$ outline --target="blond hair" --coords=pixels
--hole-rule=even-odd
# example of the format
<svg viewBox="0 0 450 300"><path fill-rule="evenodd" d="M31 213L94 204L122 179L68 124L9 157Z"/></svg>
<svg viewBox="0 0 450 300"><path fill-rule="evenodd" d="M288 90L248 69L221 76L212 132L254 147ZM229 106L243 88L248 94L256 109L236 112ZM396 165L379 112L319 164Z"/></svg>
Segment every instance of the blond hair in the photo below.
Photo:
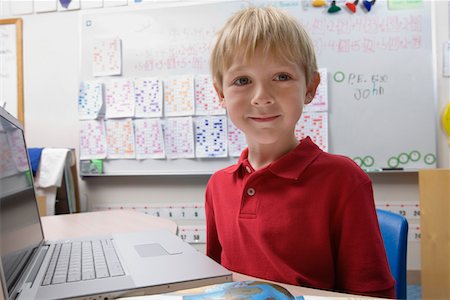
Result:
<svg viewBox="0 0 450 300"><path fill-rule="evenodd" d="M250 7L240 11L230 18L225 25L219 32L212 51L210 59L210 67L213 79L217 86L222 89L223 72L230 67L235 57L243 55L244 59L248 61L254 54L257 48L262 47L263 53L277 56L298 64L304 67L306 75L306 84L310 81L314 72L317 71L317 65L316 58L312 42L304 28L292 17L287 13L279 9L272 7Z"/></svg>

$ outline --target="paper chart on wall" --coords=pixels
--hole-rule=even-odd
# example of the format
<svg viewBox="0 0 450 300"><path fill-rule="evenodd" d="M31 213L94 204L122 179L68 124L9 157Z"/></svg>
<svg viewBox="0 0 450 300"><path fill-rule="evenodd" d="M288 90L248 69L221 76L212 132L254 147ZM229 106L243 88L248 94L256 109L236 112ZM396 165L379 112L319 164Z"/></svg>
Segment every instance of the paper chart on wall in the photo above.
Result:
<svg viewBox="0 0 450 300"><path fill-rule="evenodd" d="M105 101L106 109L105 118L120 118L133 117L135 112L135 104L134 85L132 80L124 79L118 79L116 80L112 80L105 82Z"/></svg>
<svg viewBox="0 0 450 300"><path fill-rule="evenodd" d="M93 119L97 119L99 115L102 108L103 102L103 84L99 81L83 81L80 85L78 105L79 119L82 120Z"/></svg>
<svg viewBox="0 0 450 300"><path fill-rule="evenodd" d="M328 116L327 112L304 112L302 116L296 125L295 133L297 138L299 140L309 136L312 140L315 143L324 151L328 151Z"/></svg>
<svg viewBox="0 0 450 300"><path fill-rule="evenodd" d="M164 135L165 145L167 157L171 159L180 158L194 158L195 155L194 150L194 141L193 124L192 117L180 117L176 118L166 118L164 126Z"/></svg>
<svg viewBox="0 0 450 300"><path fill-rule="evenodd" d="M117 37L113 38L95 39L93 43L92 60L92 68L93 76L102 76L117 75L121 75L122 71L122 52L121 39Z"/></svg>
<svg viewBox="0 0 450 300"><path fill-rule="evenodd" d="M94 120L80 121L80 159L102 159L106 158L107 153L106 146L106 134L104 121L102 120Z"/></svg>
<svg viewBox="0 0 450 300"><path fill-rule="evenodd" d="M196 153L196 157L202 158L211 157L227 157L227 116L213 116L197 117L195 120L195 140L196 142L195 147Z"/></svg>
<svg viewBox="0 0 450 300"><path fill-rule="evenodd" d="M195 105L196 115L222 115L226 114L225 109L221 106L220 101L214 89L212 79L210 75L195 75Z"/></svg>
<svg viewBox="0 0 450 300"><path fill-rule="evenodd" d="M13 150L12 155L17 168L21 172L29 170L29 166L26 149L24 142L23 137L22 131L18 129L7 131L8 141L10 145L12 150Z"/></svg>
<svg viewBox="0 0 450 300"><path fill-rule="evenodd" d="M134 80L135 98L136 103L135 112L135 116L139 118L163 117L163 88L162 81L156 78L139 78Z"/></svg>
<svg viewBox="0 0 450 300"><path fill-rule="evenodd" d="M162 123L161 119L157 118L153 118L149 119L138 119L134 121L135 131L136 157L138 159L161 159L165 158L164 142L164 138L162 128Z"/></svg>
<svg viewBox="0 0 450 300"><path fill-rule="evenodd" d="M320 77L320 83L318 87L317 88L315 96L312 101L312 102L305 106L304 111L327 111L328 109L328 86L327 69L325 68L319 68L318 73L319 71Z"/></svg>
<svg viewBox="0 0 450 300"><path fill-rule="evenodd" d="M244 149L247 147L247 144L244 133L238 128L234 125L230 119L228 119L228 141L229 155L232 157L239 157Z"/></svg>
<svg viewBox="0 0 450 300"><path fill-rule="evenodd" d="M177 76L171 77L164 81L164 112L165 116L185 116L194 115L195 111L194 92L194 81L193 76L189 75L183 76Z"/></svg>
<svg viewBox="0 0 450 300"><path fill-rule="evenodd" d="M0 132L0 178L7 177L18 173L18 171L15 163L13 158L13 154L10 147L9 146L8 140L6 132Z"/></svg>
<svg viewBox="0 0 450 300"><path fill-rule="evenodd" d="M107 159L131 159L135 158L135 145L134 132L133 121L130 117L126 119L116 119L106 120L106 132L107 154Z"/></svg>

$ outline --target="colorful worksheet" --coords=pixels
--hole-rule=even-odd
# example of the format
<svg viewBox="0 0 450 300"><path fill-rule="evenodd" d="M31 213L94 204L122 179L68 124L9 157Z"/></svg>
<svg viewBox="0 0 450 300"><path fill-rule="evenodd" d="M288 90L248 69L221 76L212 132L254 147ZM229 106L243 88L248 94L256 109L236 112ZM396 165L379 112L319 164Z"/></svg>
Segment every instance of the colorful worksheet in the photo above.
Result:
<svg viewBox="0 0 450 300"><path fill-rule="evenodd" d="M165 158L164 142L164 138L162 128L162 123L161 119L157 118L153 118L149 119L138 119L134 120L135 137L136 151L136 159L160 159Z"/></svg>
<svg viewBox="0 0 450 300"><path fill-rule="evenodd" d="M195 111L194 90L194 81L193 76L189 75L185 75L181 76L170 77L164 81L164 116L185 116L194 115Z"/></svg>
<svg viewBox="0 0 450 300"><path fill-rule="evenodd" d="M196 115L222 115L227 114L225 110L221 105L219 97L218 97L213 85L212 79L210 75L195 75L195 105Z"/></svg>
<svg viewBox="0 0 450 300"><path fill-rule="evenodd" d="M126 79L116 79L104 82L105 90L105 101L106 109L105 118L109 119L112 118L121 118L134 117L135 109L135 102L134 85L132 80Z"/></svg>
<svg viewBox="0 0 450 300"><path fill-rule="evenodd" d="M211 116L197 117L195 120L195 143L196 157L202 158L209 157L227 157L228 152L227 145L227 116L223 115L224 116Z"/></svg>
<svg viewBox="0 0 450 300"><path fill-rule="evenodd" d="M107 159L131 159L135 158L135 145L134 132L133 121L130 117L126 119L116 119L106 120L106 132L107 154Z"/></svg>
<svg viewBox="0 0 450 300"><path fill-rule="evenodd" d="M165 119L164 130L164 136L166 153L167 157L171 159L182 158L195 158L194 147L194 143L193 122L192 117L179 117L177 118L169 118Z"/></svg>
<svg viewBox="0 0 450 300"><path fill-rule="evenodd" d="M163 117L163 85L162 80L155 78L139 78L134 80L135 102L135 117L140 118L144 118Z"/></svg>
<svg viewBox="0 0 450 300"><path fill-rule="evenodd" d="M97 39L93 41L92 64L92 68L93 76L100 76L121 75L122 71L122 58L121 39L117 37L109 38Z"/></svg>
<svg viewBox="0 0 450 300"><path fill-rule="evenodd" d="M318 71L320 75L320 83L318 87L317 88L315 96L312 101L312 102L305 106L304 111L327 111L328 109L328 88L327 69L325 68L320 68Z"/></svg>
<svg viewBox="0 0 450 300"><path fill-rule="evenodd" d="M17 129L7 131L8 141L11 147L13 159L16 165L17 169L21 172L28 171L29 167L28 159L26 149L24 142L22 131Z"/></svg>
<svg viewBox="0 0 450 300"><path fill-rule="evenodd" d="M3 132L0 132L0 178L2 178L10 176L18 173L18 170L15 163L13 158L13 154L9 145L7 135L5 131L1 131Z"/></svg>
<svg viewBox="0 0 450 300"><path fill-rule="evenodd" d="M79 91L78 104L79 119L81 120L94 119L98 118L102 108L103 102L103 87L102 82L98 81L85 81L81 82Z"/></svg>
<svg viewBox="0 0 450 300"><path fill-rule="evenodd" d="M238 128L234 125L230 119L228 119L228 140L229 156L234 157L239 157L244 149L247 147L247 144L245 136L243 132Z"/></svg>
<svg viewBox="0 0 450 300"><path fill-rule="evenodd" d="M80 130L79 134L80 146L80 159L102 159L106 158L107 153L106 140L106 136L105 125L103 119L98 120L90 120L80 121Z"/></svg>
<svg viewBox="0 0 450 300"><path fill-rule="evenodd" d="M328 116L327 112L304 112L296 126L295 132L296 136L299 140L304 138L304 137L308 136L324 151L328 151Z"/></svg>

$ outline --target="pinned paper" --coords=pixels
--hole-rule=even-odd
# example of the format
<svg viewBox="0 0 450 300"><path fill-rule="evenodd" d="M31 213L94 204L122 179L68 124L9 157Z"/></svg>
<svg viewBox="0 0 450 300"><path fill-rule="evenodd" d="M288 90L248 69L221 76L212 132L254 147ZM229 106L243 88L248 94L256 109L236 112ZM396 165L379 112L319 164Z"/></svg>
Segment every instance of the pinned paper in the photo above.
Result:
<svg viewBox="0 0 450 300"><path fill-rule="evenodd" d="M103 102L103 84L99 81L85 81L80 84L78 103L79 119L83 120L88 119L97 119L102 108Z"/></svg>
<svg viewBox="0 0 450 300"><path fill-rule="evenodd" d="M192 117L179 117L177 118L169 118L165 120L164 129L165 146L166 150L167 157L172 159L179 158L194 158L195 155L194 150L194 141L193 126Z"/></svg>
<svg viewBox="0 0 450 300"><path fill-rule="evenodd" d="M134 81L135 97L136 104L135 111L135 116L143 118L158 117L163 117L163 85L161 80L154 78L139 78Z"/></svg>
<svg viewBox="0 0 450 300"><path fill-rule="evenodd" d="M164 82L164 112L165 116L185 116L194 115L194 104L195 106L194 97L194 81L193 76L187 75L185 76L178 76L170 78Z"/></svg>
<svg viewBox="0 0 450 300"><path fill-rule="evenodd" d="M0 178L2 178L10 176L18 173L18 170L14 161L13 154L9 145L9 144L6 132L0 132Z"/></svg>
<svg viewBox="0 0 450 300"><path fill-rule="evenodd" d="M126 119L112 119L106 121L106 131L107 153L107 158L112 159L130 159L135 158L135 144L134 133L133 120L130 118Z"/></svg>
<svg viewBox="0 0 450 300"><path fill-rule="evenodd" d="M133 81L125 79L118 79L105 82L105 96L106 112L105 116L107 119L112 118L116 118L133 117L135 109L135 97L134 90Z"/></svg>
<svg viewBox="0 0 450 300"><path fill-rule="evenodd" d="M103 0L81 0L81 9L99 8L103 7Z"/></svg>
<svg viewBox="0 0 450 300"><path fill-rule="evenodd" d="M107 154L106 147L106 134L104 121L102 120L95 120L81 121L80 124L80 159L101 159L105 158Z"/></svg>
<svg viewBox="0 0 450 300"><path fill-rule="evenodd" d="M160 159L165 158L164 142L164 138L162 128L162 124L161 119L157 118L150 119L138 119L134 121L135 129L136 159L141 159Z"/></svg>
<svg viewBox="0 0 450 300"><path fill-rule="evenodd" d="M45 12L52 12L57 10L57 0L34 0L34 9L36 13Z"/></svg>
<svg viewBox="0 0 450 300"><path fill-rule="evenodd" d="M11 147L13 159L15 163L18 171L23 172L29 170L29 164L26 149L24 142L22 130L16 129L14 130L7 131L8 141Z"/></svg>
<svg viewBox="0 0 450 300"><path fill-rule="evenodd" d="M302 116L296 125L295 134L299 140L309 136L314 143L315 143L324 151L328 151L328 117L327 112L304 112Z"/></svg>
<svg viewBox="0 0 450 300"><path fill-rule="evenodd" d="M212 79L210 75L195 75L195 103L196 115L222 115L226 114L225 109L221 106L219 97L218 97L213 85Z"/></svg>
<svg viewBox="0 0 450 300"><path fill-rule="evenodd" d="M228 141L229 155L232 157L239 157L244 149L247 147L246 139L244 133L232 123L230 119L228 119Z"/></svg>
<svg viewBox="0 0 450 300"><path fill-rule="evenodd" d="M196 156L201 158L206 157L227 157L227 116L209 116L207 117L196 117L195 124Z"/></svg>
<svg viewBox="0 0 450 300"><path fill-rule="evenodd" d="M98 39L94 40L93 46L92 61L92 68L93 76L102 76L117 75L121 75L122 69L122 61L121 38L109 38L107 39Z"/></svg>

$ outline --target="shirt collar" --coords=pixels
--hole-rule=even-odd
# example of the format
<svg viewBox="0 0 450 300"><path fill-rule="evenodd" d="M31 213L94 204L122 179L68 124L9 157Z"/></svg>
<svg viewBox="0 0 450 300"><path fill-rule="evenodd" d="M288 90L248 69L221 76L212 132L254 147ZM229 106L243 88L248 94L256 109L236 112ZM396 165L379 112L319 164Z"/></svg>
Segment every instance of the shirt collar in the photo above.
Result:
<svg viewBox="0 0 450 300"><path fill-rule="evenodd" d="M227 173L233 173L239 170L245 161L247 160L248 156L248 148L245 148L242 152L238 161L237 164L231 166L224 171Z"/></svg>
<svg viewBox="0 0 450 300"><path fill-rule="evenodd" d="M268 166L268 170L279 177L296 180L300 178L301 175L307 168L323 151L308 137L302 139L297 147ZM233 173L239 170L247 159L248 157L248 147L242 153L237 164L232 166L225 171L228 173Z"/></svg>

